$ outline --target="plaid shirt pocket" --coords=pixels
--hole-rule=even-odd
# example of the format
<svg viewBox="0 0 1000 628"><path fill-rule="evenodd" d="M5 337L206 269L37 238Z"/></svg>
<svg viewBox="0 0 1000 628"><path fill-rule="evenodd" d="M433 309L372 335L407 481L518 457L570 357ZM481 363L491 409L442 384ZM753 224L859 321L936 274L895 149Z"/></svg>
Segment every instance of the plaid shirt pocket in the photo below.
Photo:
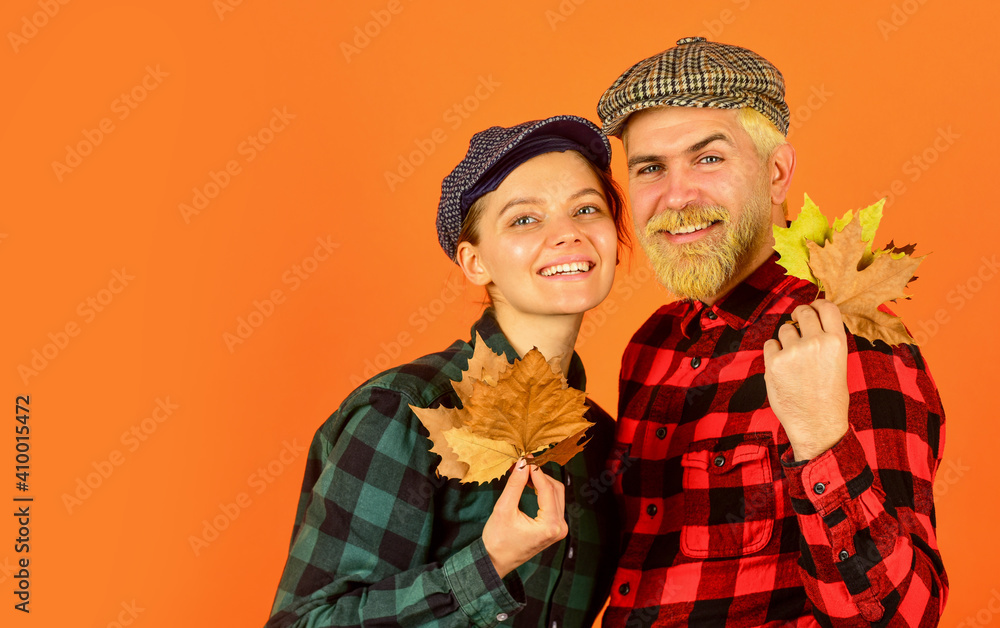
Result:
<svg viewBox="0 0 1000 628"><path fill-rule="evenodd" d="M771 435L757 433L731 437L693 441L680 461L683 469L684 523L681 531L680 548L683 554L691 558L727 558L747 555L763 549L771 539L776 511Z"/></svg>

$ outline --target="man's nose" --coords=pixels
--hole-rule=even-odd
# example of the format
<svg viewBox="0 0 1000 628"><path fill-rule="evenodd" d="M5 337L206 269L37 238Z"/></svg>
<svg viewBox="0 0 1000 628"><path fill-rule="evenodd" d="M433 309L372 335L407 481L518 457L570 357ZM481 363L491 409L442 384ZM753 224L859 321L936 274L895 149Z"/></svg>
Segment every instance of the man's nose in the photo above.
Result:
<svg viewBox="0 0 1000 628"><path fill-rule="evenodd" d="M696 200L697 196L697 188L694 184L693 177L682 169L672 169L666 172L662 181L661 205L668 209L679 210L684 208Z"/></svg>

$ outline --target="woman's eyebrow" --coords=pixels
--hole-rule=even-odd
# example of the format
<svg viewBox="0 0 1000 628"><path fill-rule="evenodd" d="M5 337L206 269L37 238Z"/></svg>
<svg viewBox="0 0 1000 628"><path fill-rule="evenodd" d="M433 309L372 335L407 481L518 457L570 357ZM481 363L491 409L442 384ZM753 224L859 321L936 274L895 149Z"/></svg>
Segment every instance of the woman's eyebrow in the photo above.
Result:
<svg viewBox="0 0 1000 628"><path fill-rule="evenodd" d="M568 200L575 200L581 197L589 195L594 195L601 196L603 199L604 194L599 190L593 187L589 187L580 190L568 197Z"/></svg>
<svg viewBox="0 0 1000 628"><path fill-rule="evenodd" d="M538 198L534 197L520 197L512 199L505 204L498 214L498 219L502 217L505 212L512 207L523 204L534 205L541 204L542 201Z"/></svg>

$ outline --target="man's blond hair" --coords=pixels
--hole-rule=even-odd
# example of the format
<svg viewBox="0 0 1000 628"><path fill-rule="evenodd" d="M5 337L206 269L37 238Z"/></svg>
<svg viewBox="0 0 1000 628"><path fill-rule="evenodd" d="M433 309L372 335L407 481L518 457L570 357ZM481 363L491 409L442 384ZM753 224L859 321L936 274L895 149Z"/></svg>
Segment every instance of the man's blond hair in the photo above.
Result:
<svg viewBox="0 0 1000 628"><path fill-rule="evenodd" d="M768 118L756 110L748 107L744 107L737 110L737 119L742 128L747 131L761 160L765 165L776 149L787 142L785 137ZM782 204L782 209L787 219L788 213L787 198Z"/></svg>
<svg viewBox="0 0 1000 628"><path fill-rule="evenodd" d="M771 121L758 111L749 107L742 107L737 110L737 120L750 136L757 151L762 160L768 159L776 148L786 142L786 138L774 125Z"/></svg>

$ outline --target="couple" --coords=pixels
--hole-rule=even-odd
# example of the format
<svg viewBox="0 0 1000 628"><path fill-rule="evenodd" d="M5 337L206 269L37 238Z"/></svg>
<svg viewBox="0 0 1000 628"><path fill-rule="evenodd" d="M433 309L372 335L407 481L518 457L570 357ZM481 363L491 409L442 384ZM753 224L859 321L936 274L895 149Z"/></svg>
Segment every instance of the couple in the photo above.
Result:
<svg viewBox="0 0 1000 628"><path fill-rule="evenodd" d="M860 626L933 626L943 607L948 585L936 543L932 486L943 444L944 418L936 388L916 347L875 345L845 332L837 306L816 298L815 285L783 274L773 255L772 225L783 226L796 153L784 138L789 121L782 76L768 61L742 48L686 37L675 47L631 67L605 92L598 105L604 133L582 118L563 116L477 133L465 158L443 182L437 222L440 245L473 284L484 286L491 304L465 341L377 376L353 392L318 431L311 446L289 554L268 626L590 626L611 594L603 625ZM570 385L583 390L586 376L573 349L584 313L602 302L612 287L619 249L629 241L622 197L610 174L607 134L621 137L628 162L628 187L636 233L662 284L682 299L660 308L633 337L622 360L618 422L591 404L591 441L566 466L517 463L506 479L480 485L439 478L426 431L409 407L455 406L451 380L460 380L477 336L511 361L536 346L548 360L558 356ZM614 490L595 491L591 482L607 468L615 475Z"/></svg>

